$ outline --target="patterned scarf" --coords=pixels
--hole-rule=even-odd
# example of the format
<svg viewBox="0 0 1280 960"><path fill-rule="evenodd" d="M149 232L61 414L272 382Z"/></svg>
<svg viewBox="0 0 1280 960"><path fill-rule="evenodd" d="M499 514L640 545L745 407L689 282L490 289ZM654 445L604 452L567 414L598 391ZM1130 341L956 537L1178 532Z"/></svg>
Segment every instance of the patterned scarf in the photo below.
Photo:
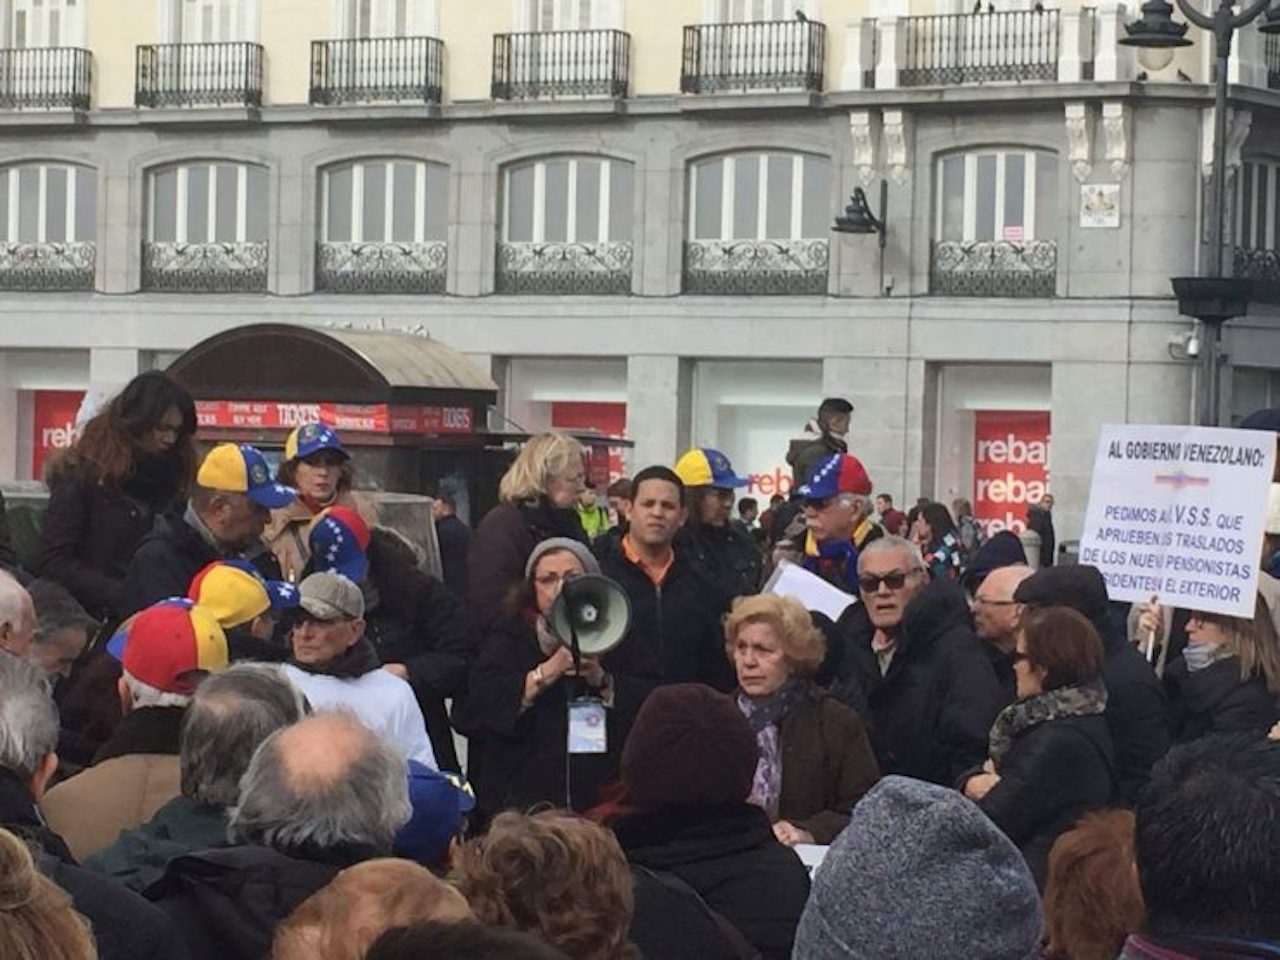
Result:
<svg viewBox="0 0 1280 960"><path fill-rule="evenodd" d="M803 565L806 569L839 588L856 596L858 592L857 571L858 551L852 542L839 540L818 543L811 530L806 537Z"/></svg>
<svg viewBox="0 0 1280 960"><path fill-rule="evenodd" d="M989 755L998 770L1015 737L1026 730L1050 720L1076 716L1101 715L1107 703L1107 693L1103 680L1099 679L1085 684L1061 687L1014 702L998 715L989 734Z"/></svg>
<svg viewBox="0 0 1280 960"><path fill-rule="evenodd" d="M772 819L776 819L783 772L779 748L779 732L781 724L790 711L806 695L807 681L792 676L774 693L761 697L750 697L739 689L736 702L756 735L759 752L759 758L754 776L751 801L764 809Z"/></svg>

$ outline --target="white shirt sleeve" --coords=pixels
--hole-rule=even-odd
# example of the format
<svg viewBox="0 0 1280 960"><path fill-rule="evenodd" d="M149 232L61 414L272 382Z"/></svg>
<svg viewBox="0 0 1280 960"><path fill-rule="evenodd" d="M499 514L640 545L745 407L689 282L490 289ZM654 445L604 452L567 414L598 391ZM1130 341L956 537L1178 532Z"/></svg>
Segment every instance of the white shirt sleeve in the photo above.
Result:
<svg viewBox="0 0 1280 960"><path fill-rule="evenodd" d="M399 703L395 712L394 733L395 741L408 760L415 760L434 770L438 770L438 766L426 728L425 721L411 687L407 682L396 678L399 692Z"/></svg>

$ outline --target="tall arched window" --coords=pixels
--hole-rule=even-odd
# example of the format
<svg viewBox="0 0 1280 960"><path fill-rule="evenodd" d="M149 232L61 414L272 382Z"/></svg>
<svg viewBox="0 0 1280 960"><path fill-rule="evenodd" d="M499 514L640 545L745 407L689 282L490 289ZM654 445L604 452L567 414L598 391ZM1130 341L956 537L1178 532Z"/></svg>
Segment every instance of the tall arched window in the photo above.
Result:
<svg viewBox="0 0 1280 960"><path fill-rule="evenodd" d="M406 158L370 158L335 165L322 171L320 182L320 239L317 252L316 289L338 292L381 293L444 293L446 277L449 188L448 171L445 165Z"/></svg>
<svg viewBox="0 0 1280 960"><path fill-rule="evenodd" d="M85 290L93 288L96 254L97 171L91 167L62 163L39 162L0 167L0 290Z"/></svg>
<svg viewBox="0 0 1280 960"><path fill-rule="evenodd" d="M146 289L189 292L263 292L267 284L269 198L267 169L258 165L225 161L189 161L152 170L147 179L147 212L142 281Z"/></svg>
<svg viewBox="0 0 1280 960"><path fill-rule="evenodd" d="M700 159L689 165L687 238L685 246L684 288L687 293L728 294L821 294L827 291L828 241L832 212L830 159L812 154L773 151L736 153Z"/></svg>
<svg viewBox="0 0 1280 960"><path fill-rule="evenodd" d="M1056 288L1057 245L1056 234L1059 217L1058 158L1053 152L1017 147L997 147L947 154L939 158L936 165L934 238L929 286L932 293L965 296L1053 296Z"/></svg>
<svg viewBox="0 0 1280 960"><path fill-rule="evenodd" d="M632 163L616 159L590 156L559 156L523 162L504 168L501 228L496 277L496 290L507 293L630 293L634 227L634 171Z"/></svg>

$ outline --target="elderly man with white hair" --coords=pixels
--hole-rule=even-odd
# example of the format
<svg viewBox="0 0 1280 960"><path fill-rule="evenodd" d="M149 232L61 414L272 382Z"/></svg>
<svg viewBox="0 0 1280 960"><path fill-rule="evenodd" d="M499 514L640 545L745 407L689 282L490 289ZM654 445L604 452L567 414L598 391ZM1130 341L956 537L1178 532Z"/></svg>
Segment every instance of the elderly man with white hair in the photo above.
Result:
<svg viewBox="0 0 1280 960"><path fill-rule="evenodd" d="M36 631L36 613L31 597L25 588L10 574L0 570L0 649L18 657L28 656Z"/></svg>
<svg viewBox="0 0 1280 960"><path fill-rule="evenodd" d="M100 960L182 960L187 954L171 922L155 907L131 891L76 866L62 838L47 827L36 806L57 767L58 714L43 677L34 666L17 657L0 655L0 827L21 837L32 847L40 870L72 896L75 909L90 921Z"/></svg>

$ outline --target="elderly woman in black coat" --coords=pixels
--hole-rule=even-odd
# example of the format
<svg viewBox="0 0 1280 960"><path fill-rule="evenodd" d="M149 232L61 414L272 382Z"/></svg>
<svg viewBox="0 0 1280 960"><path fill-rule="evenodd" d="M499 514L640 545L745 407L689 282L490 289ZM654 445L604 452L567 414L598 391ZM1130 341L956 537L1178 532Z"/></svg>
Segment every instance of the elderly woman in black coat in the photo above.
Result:
<svg viewBox="0 0 1280 960"><path fill-rule="evenodd" d="M982 770L961 776L959 785L1020 848L1040 888L1045 880L1048 855L1055 839L1086 812L1109 805L1115 792L1111 739L1103 715L1107 697L1102 679L1103 645L1095 628L1082 614L1064 607L1047 607L1025 611L1013 655L1018 699L998 715L989 737L990 756Z"/></svg>

